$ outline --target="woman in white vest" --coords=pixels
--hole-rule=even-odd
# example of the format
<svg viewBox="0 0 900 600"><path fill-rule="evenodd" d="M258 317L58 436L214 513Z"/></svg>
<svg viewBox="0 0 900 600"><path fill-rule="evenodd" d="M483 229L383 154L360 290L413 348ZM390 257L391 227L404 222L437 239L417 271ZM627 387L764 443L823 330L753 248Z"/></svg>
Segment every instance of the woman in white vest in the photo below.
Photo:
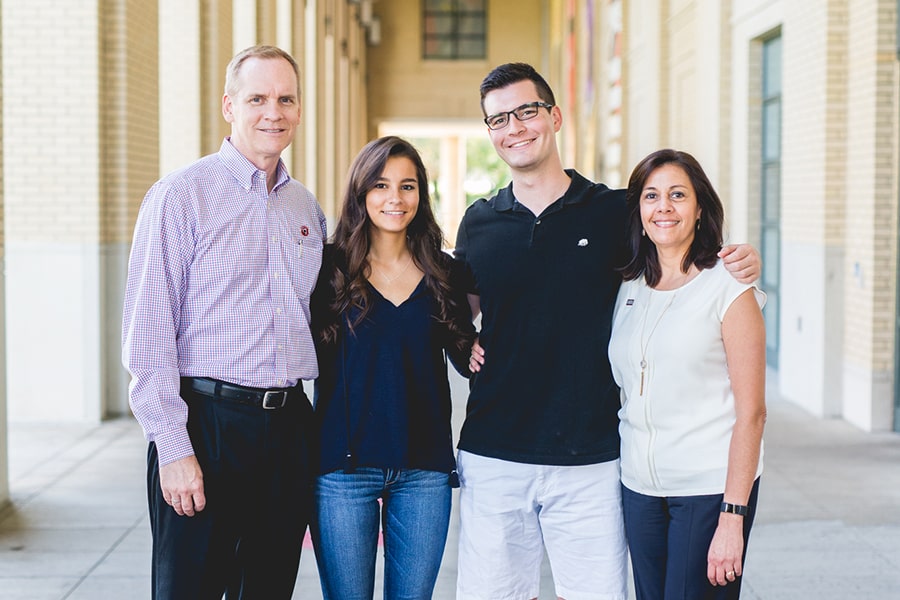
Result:
<svg viewBox="0 0 900 600"><path fill-rule="evenodd" d="M667 149L652 153L634 168L627 191L631 260L622 271L624 281L618 294L609 353L615 379L621 390L620 430L624 516L638 599L669 600L738 599L747 543L755 511L762 461L762 437L765 420L765 332L761 309L766 296L754 286L738 283L726 270L717 255L723 243L723 207L711 183L696 160L688 153Z"/></svg>

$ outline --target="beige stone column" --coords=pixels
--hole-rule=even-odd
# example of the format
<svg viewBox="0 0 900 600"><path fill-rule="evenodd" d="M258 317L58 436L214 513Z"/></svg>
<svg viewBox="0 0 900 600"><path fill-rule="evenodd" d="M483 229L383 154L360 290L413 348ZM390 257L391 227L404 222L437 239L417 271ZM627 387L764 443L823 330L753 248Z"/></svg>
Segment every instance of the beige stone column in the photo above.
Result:
<svg viewBox="0 0 900 600"><path fill-rule="evenodd" d="M450 247L455 244L455 237L466 201L463 183L465 177L466 159L466 139L452 134L442 136L440 140L440 178L438 184L440 203L440 214L436 215Z"/></svg>
<svg viewBox="0 0 900 600"><path fill-rule="evenodd" d="M226 68L234 54L233 43L234 39L232 3L218 0L201 0L200 27L200 90L201 122L201 154L205 155L218 151L224 137L230 133L230 127L222 117L221 106Z"/></svg>
<svg viewBox="0 0 900 600"><path fill-rule="evenodd" d="M317 5L315 31L317 36L314 58L317 70L313 89L307 90L307 96L316 95L316 114L307 113L307 119L316 118L315 161L317 165L317 179L318 185L315 191L320 204L327 215L336 215L339 204L339 188L336 182L338 169L336 162L337 151L336 144L337 98L338 91L335 79L338 41L337 34L336 14L339 9L334 3L324 0L312 0Z"/></svg>
<svg viewBox="0 0 900 600"><path fill-rule="evenodd" d="M101 18L100 91L98 140L100 153L97 176L99 180L99 228L98 285L100 341L101 416L128 414L127 393L128 377L120 358L122 312L127 259L138 208L147 189L159 176L159 78L158 5L156 1L136 0L104 0L100 5Z"/></svg>
<svg viewBox="0 0 900 600"><path fill-rule="evenodd" d="M293 142L285 159L292 176L307 185L306 142L309 120L309 91L307 87L306 47L307 37L306 27L307 21L307 10L303 5L295 6L291 0L279 0L278 6L277 29L276 33L279 46L290 50L300 68L301 120Z"/></svg>
<svg viewBox="0 0 900 600"><path fill-rule="evenodd" d="M626 97L622 127L627 134L623 144L624 148L622 176L623 183L627 183L630 168L651 151L668 144L669 134L668 106L666 101L670 92L670 82L667 69L668 65L669 31L667 27L669 12L668 2L633 3L625 2L623 8L625 49L623 53L623 71L627 73Z"/></svg>
<svg viewBox="0 0 900 600"><path fill-rule="evenodd" d="M9 454L7 426L6 346L5 323L5 269L0 269L0 511L4 508L10 499L9 490L8 463ZM3 188L3 120L0 118L0 266L5 261L5 252ZM2 45L0 45L0 112L3 106L2 83L3 70L2 65ZM0 15L0 31L2 31L2 15Z"/></svg>
<svg viewBox="0 0 900 600"><path fill-rule="evenodd" d="M9 356L9 414L11 419L96 421L105 414L114 354L118 354L118 340L113 344L116 316L113 288L121 284L110 271L116 229L127 217L127 211L107 200L112 189L126 194L127 181L117 175L124 159L106 141L128 133L106 130L106 126L123 124L105 119L105 101L126 90L111 90L104 72L119 43L103 36L106 28L121 16L118 4L71 0L62 12L53 0L13 0L2 4L4 61L3 84L8 110L4 111L4 156L15 158L4 162L4 197L16 199L6 203L6 269L9 293L6 299L10 313L17 315L7 332L7 343L17 350ZM34 402L35 385L51 379L66 393L43 394L41 402ZM141 108L141 98L135 98L134 111Z"/></svg>
<svg viewBox="0 0 900 600"><path fill-rule="evenodd" d="M299 139L295 142L298 146L294 153L295 163L303 168L297 172L303 175L301 181L318 196L318 187L319 177L317 156L319 123L317 119L319 102L317 91L317 82L318 74L316 58L318 45L317 24L319 20L318 2L307 2L301 18L302 37L298 41L297 47L302 56L297 56L302 72L302 112L300 129L298 133ZM320 205L323 201L319 196Z"/></svg>
<svg viewBox="0 0 900 600"><path fill-rule="evenodd" d="M839 208L843 210L845 230L833 232L842 236L846 249L842 264L844 281L843 360L843 390L841 416L865 430L890 430L893 426L894 400L893 396L897 255L897 213L898 159L897 138L898 76L896 68L896 0L851 0L847 3L846 86L846 139L842 159L846 160L846 183Z"/></svg>
<svg viewBox="0 0 900 600"><path fill-rule="evenodd" d="M304 49L303 131L303 181L314 191L331 225L337 215L349 163L367 139L365 120L366 93L365 72L366 56L365 25L360 21L358 5L324 0L309 0L302 18L304 35L295 42L296 47Z"/></svg>
<svg viewBox="0 0 900 600"><path fill-rule="evenodd" d="M7 332L7 344L17 350L8 356L8 412L12 420L96 421L110 414L127 413L126 376L120 362L121 314L125 267L133 222L141 197L158 172L156 2L140 0L71 0L62 12L53 0L16 0L2 3L3 86L10 110L4 112L4 155L15 159L4 161L4 196L16 200L6 203L6 241L7 307L16 318ZM34 402L36 386L53 379L58 390Z"/></svg>
<svg viewBox="0 0 900 600"><path fill-rule="evenodd" d="M372 19L371 10L366 15L359 5L353 7L350 16L351 22L347 35L347 52L348 74L347 90L345 94L349 103L348 108L347 137L349 145L349 158L352 159L363 145L369 141L367 126L368 119L366 70L368 45L367 38L367 27L373 26L372 21L367 22L361 21L363 17Z"/></svg>
<svg viewBox="0 0 900 600"><path fill-rule="evenodd" d="M201 37L201 0L159 0L159 67L158 71L159 107L159 176L191 163L202 155L202 108L209 110L210 103L203 103L201 99L202 88Z"/></svg>

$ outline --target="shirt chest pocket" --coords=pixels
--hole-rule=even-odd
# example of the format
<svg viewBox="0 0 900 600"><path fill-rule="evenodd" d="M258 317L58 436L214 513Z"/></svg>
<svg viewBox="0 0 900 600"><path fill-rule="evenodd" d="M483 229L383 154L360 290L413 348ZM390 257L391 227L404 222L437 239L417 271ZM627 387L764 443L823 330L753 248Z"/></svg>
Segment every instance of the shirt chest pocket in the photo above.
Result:
<svg viewBox="0 0 900 600"><path fill-rule="evenodd" d="M299 299L308 300L315 285L321 264L323 245L321 237L310 234L305 236L301 235L296 239L285 240L282 246L282 258L288 271L294 292Z"/></svg>

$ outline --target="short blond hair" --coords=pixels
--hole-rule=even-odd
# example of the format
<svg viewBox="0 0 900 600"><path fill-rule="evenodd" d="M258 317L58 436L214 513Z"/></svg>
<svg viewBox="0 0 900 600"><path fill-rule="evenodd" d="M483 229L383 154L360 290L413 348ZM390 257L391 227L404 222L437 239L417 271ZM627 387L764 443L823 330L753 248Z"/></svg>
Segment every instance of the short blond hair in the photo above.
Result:
<svg viewBox="0 0 900 600"><path fill-rule="evenodd" d="M225 80L224 93L229 96L233 96L237 93L238 81L241 68L246 61L251 58L270 59L284 59L289 63L294 71L297 81L297 95L300 96L300 72L298 64L292 56L287 52L278 47L266 45L256 45L245 49L233 57L227 67Z"/></svg>

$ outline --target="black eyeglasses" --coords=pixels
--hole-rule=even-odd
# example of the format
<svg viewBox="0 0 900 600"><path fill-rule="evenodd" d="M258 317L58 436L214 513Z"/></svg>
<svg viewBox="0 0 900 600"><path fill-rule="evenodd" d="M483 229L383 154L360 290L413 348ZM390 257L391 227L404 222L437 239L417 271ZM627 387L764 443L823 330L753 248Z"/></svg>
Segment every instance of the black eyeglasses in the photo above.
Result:
<svg viewBox="0 0 900 600"><path fill-rule="evenodd" d="M539 101L527 103L520 106L511 111L501 112L487 117L483 120L490 130L499 130L509 125L510 115L514 115L519 121L527 121L537 116L540 108L544 108L549 111L554 105Z"/></svg>

